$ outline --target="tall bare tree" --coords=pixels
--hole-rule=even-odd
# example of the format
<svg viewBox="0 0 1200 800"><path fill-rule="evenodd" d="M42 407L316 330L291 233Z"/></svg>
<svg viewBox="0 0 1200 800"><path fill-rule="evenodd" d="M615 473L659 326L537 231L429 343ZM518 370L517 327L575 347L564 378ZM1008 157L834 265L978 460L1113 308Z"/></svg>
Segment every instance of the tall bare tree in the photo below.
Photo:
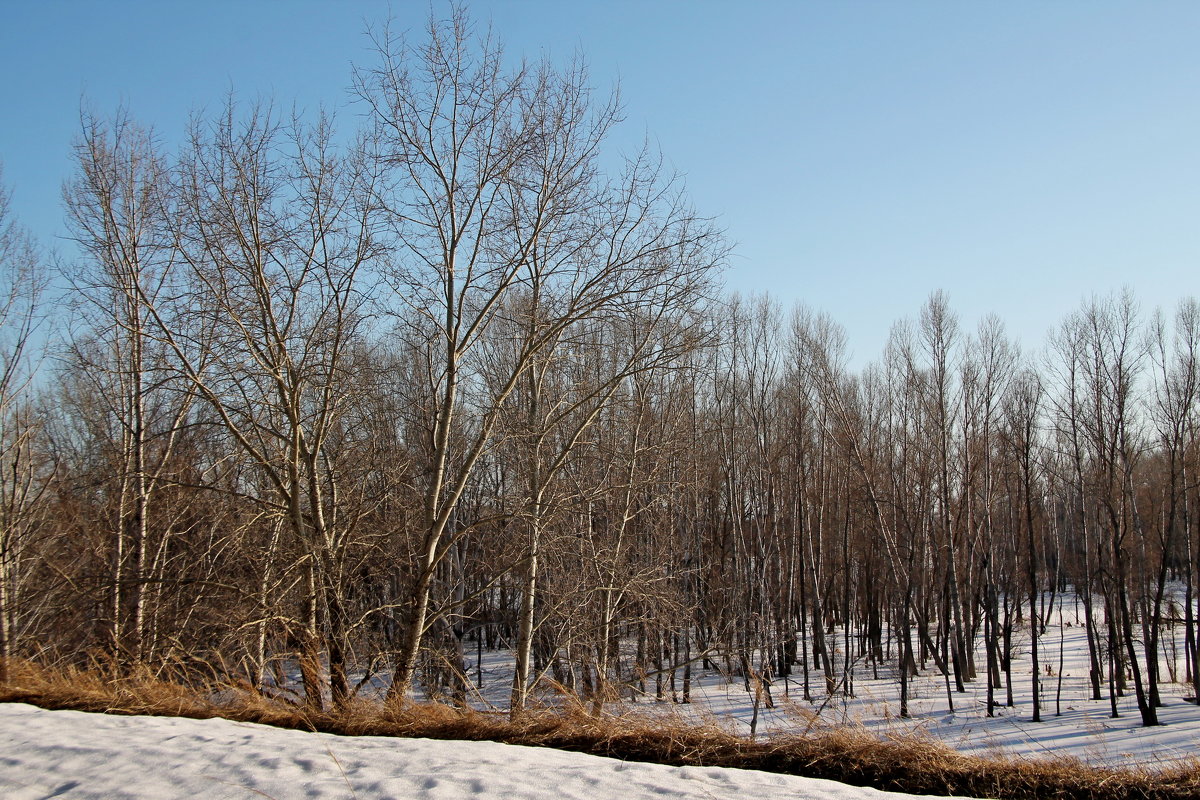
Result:
<svg viewBox="0 0 1200 800"><path fill-rule="evenodd" d="M557 69L547 62L506 68L502 49L489 32L477 38L465 12L456 8L447 22L431 18L426 41L414 46L385 28L376 38L379 63L356 74L356 89L374 118L377 156L388 175L380 199L399 249L389 274L395 302L424 321L431 361L422 533L407 632L395 664L394 697L408 693L429 619L431 585L438 565L469 526L450 525L477 464L493 444L501 414L529 370L578 320L676 303L694 293L724 252L717 231L689 208L676 182L647 151L636 155L612 178L601 170L600 147L620 117L615 99L594 103L582 65ZM505 312L510 295L535 292L543 309L526 328L505 374L479 399L477 349Z"/></svg>
<svg viewBox="0 0 1200 800"><path fill-rule="evenodd" d="M43 510L41 500L47 484L43 465L39 464L33 440L39 428L28 398L44 319L38 304L47 283L41 255L29 234L10 215L10 196L0 179L0 681L7 677L7 662L15 655L22 630L22 608L37 604L28 594L34 540Z"/></svg>
<svg viewBox="0 0 1200 800"><path fill-rule="evenodd" d="M192 407L192 395L171 379L164 360L166 353L151 331L149 307L154 305L170 279L175 253L166 221L171 203L169 171L150 131L139 127L122 109L109 121L85 113L75 151L76 175L64 185L63 195L71 231L84 256L68 273L86 329L77 330L68 345L68 360L104 406L113 424L110 446L116 482L111 581L112 646L119 657L139 662L152 655L152 642L148 640L147 595L162 586L162 576L154 574L163 561L156 557L166 519L154 499L164 485L179 436Z"/></svg>
<svg viewBox="0 0 1200 800"><path fill-rule="evenodd" d="M331 120L283 125L269 106L255 106L242 116L231 100L219 118L194 122L190 144L175 174L177 198L171 221L172 245L181 265L169 299L161 303L142 293L158 338L173 352L177 369L211 409L231 443L257 469L265 492L254 498L290 532L305 599L293 633L301 643L301 662L308 703L322 705L321 651L327 656L333 702L340 706L348 700L349 635L355 623L345 606L354 533L364 509L346 501L353 490L343 482L349 461L358 455L349 414L359 392L370 384L370 369L363 347L369 282L361 275L377 255L371 221L374 176L359 147L336 148Z"/></svg>

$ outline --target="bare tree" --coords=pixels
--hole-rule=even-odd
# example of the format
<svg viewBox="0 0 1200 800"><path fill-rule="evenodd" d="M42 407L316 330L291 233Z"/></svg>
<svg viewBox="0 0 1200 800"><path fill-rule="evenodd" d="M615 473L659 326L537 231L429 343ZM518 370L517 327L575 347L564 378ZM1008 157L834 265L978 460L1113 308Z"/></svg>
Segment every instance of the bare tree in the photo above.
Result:
<svg viewBox="0 0 1200 800"><path fill-rule="evenodd" d="M1034 510L1037 503L1036 482L1038 425L1043 389L1040 379L1034 373L1027 371L1018 375L1006 398L1004 437L1018 466L1023 526L1025 530L1027 589L1030 606L1032 677L1032 721L1041 722L1041 697L1038 641L1046 620L1039 616L1039 599L1041 591L1039 572L1041 557L1038 552Z"/></svg>
<svg viewBox="0 0 1200 800"><path fill-rule="evenodd" d="M1159 457L1165 462L1165 485L1147 499L1152 502L1157 495L1162 497L1163 512L1149 515L1155 534L1154 547L1148 550L1143 541L1143 551L1151 558L1157 554L1157 564L1142 563L1143 570L1155 567L1151 598L1145 600L1143 622L1148 682L1149 704L1159 706L1158 645L1161 635L1162 614L1169 572L1173 563L1177 564L1180 534L1188 536L1186 494L1189 476L1188 463L1189 448L1194 442L1196 406L1200 391L1200 309L1194 299L1179 303L1170 335L1161 312L1152 322L1150 354L1154 367L1154 392L1149 414L1158 442ZM1185 566L1190 594L1192 570L1189 563ZM1192 602L1189 596L1185 601L1190 615ZM1194 637L1189 624L1188 637L1194 646Z"/></svg>
<svg viewBox="0 0 1200 800"><path fill-rule="evenodd" d="M15 655L22 630L22 608L35 605L27 593L33 542L41 517L41 497L47 485L44 467L39 464L32 440L39 428L28 398L43 318L38 304L47 282L40 253L29 235L10 215L10 196L0 180L0 682L7 677L8 661Z"/></svg>
<svg viewBox="0 0 1200 800"><path fill-rule="evenodd" d="M158 151L151 131L140 128L122 109L108 122L86 113L75 149L77 173L62 189L70 228L84 255L67 273L86 329L76 331L67 345L67 362L104 405L113 424L111 447L115 482L111 587L112 645L118 656L138 663L152 656L152 642L148 641L148 594L161 588L163 559L156 557L165 544L166 514L156 507L155 497L169 480L168 470L185 421L192 409L192 395L172 377L166 363L166 351L152 334L149 307L156 303L171 277L175 253L167 224L170 201L168 166Z"/></svg>
<svg viewBox="0 0 1200 800"><path fill-rule="evenodd" d="M978 602L982 613L987 679L987 714L993 716L996 703L995 689L1000 688L999 596L1005 576L1005 557L1003 537L999 535L996 514L999 497L996 463L1002 400L1017 364L1017 351L1005 336L1002 323L996 317L987 317L980 324L977 336L970 342L962 367L964 462L963 492L967 520L964 527L969 537L968 552L983 554L977 561L982 574ZM968 656L975 649L968 646Z"/></svg>
<svg viewBox="0 0 1200 800"><path fill-rule="evenodd" d="M218 119L194 123L190 145L176 174L178 198L171 220L172 245L182 266L168 302L141 293L160 340L174 353L176 366L193 391L209 405L228 438L259 472L265 492L253 499L282 521L299 556L299 580L307 589L295 636L301 643L301 663L308 703L321 706L320 651L327 650L333 702L341 707L348 699L349 636L354 625L345 606L354 533L364 509L346 501L351 492L343 482L347 462L358 450L345 445L356 429L348 423L348 410L370 378L361 343L368 320L362 270L376 256L371 225L372 172L353 145L344 154L334 147L332 122L322 117L315 125L281 125L269 107L256 107L240 117L232 100Z"/></svg>
<svg viewBox="0 0 1200 800"><path fill-rule="evenodd" d="M357 72L356 88L374 118L377 156L387 170L387 186L380 196L399 249L389 275L395 302L423 320L433 361L428 389L431 424L426 445L423 534L413 586L409 627L396 661L393 697L407 694L429 622L430 590L437 566L468 527L450 525L476 466L492 445L500 416L529 369L579 320L660 305L674 305L694 292L724 253L716 230L690 210L675 181L648 152L637 154L615 178L603 176L598 150L620 115L615 100L594 104L582 65L559 70L546 63L505 68L501 46L488 33L477 40L465 12L456 9L448 22L431 19L426 42L413 46L386 29L376 38L378 65ZM524 332L504 378L492 384L485 402L470 402L479 378L475 352L503 314L510 295L532 291L552 302Z"/></svg>

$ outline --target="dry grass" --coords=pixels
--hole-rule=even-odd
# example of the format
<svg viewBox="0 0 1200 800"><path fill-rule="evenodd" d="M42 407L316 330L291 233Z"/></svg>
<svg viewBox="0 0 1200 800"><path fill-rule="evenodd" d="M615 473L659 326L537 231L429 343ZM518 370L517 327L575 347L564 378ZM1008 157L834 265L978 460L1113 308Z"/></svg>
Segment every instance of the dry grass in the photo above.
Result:
<svg viewBox="0 0 1200 800"><path fill-rule="evenodd" d="M774 735L752 742L713 723L698 724L674 715L635 713L591 718L581 704L530 712L515 722L500 714L458 709L439 704L413 702L391 707L360 700L342 712L316 712L229 686L202 691L157 679L146 672L119 676L96 670L53 670L20 661L9 663L9 679L0 685L1 702L25 702L45 708L125 714L166 715L205 719L214 717L345 735L421 737L460 740L491 740L513 744L550 747L623 759L679 765L737 767L819 778L908 793L1005 798L1076 798L1094 800L1125 798L1200 798L1200 769L1193 767L1165 771L1091 768L1071 759L1051 760L985 758L959 754L942 743L916 737L881 738L853 728L824 728L801 735Z"/></svg>

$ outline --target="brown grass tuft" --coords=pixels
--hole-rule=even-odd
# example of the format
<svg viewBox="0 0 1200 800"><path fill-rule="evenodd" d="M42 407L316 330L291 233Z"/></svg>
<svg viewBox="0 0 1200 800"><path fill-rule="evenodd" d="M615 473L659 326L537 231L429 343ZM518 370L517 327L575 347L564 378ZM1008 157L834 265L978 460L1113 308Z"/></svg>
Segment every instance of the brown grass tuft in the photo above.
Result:
<svg viewBox="0 0 1200 800"><path fill-rule="evenodd" d="M1071 759L1048 760L966 756L943 744L920 736L879 737L857 728L821 727L804 734L778 734L751 740L726 730L715 722L697 723L672 713L629 712L592 718L581 703L530 711L515 721L500 713L455 708L437 703L380 704L358 699L341 711L316 712L242 688L222 686L199 690L159 679L147 671L117 674L112 670L55 670L24 661L11 661L8 680L0 685L0 702L23 702L49 709L69 709L108 713L179 716L202 719L218 717L288 728L348 735L419 737L458 740L489 740L520 745L549 747L623 759L676 765L736 767L835 780L850 784L910 793L1005 798L1054 798L1088 800L1200 798L1200 772L1195 767L1167 770L1094 768Z"/></svg>

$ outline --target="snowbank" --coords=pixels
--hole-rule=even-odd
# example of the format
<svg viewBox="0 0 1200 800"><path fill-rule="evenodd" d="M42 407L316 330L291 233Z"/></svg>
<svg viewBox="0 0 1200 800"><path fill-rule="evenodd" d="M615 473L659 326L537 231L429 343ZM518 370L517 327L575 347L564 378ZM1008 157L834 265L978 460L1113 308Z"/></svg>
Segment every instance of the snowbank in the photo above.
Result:
<svg viewBox="0 0 1200 800"><path fill-rule="evenodd" d="M547 749L482 742L357 738L302 732L221 720L112 716L71 711L47 711L25 704L0 704L0 794L9 800L41 798L271 798L285 800L296 798L405 798L437 800L456 798L496 798L535 800L619 798L623 800L660 800L664 798L804 798L808 800L887 800L912 796L830 782L747 770L643 764Z"/></svg>

